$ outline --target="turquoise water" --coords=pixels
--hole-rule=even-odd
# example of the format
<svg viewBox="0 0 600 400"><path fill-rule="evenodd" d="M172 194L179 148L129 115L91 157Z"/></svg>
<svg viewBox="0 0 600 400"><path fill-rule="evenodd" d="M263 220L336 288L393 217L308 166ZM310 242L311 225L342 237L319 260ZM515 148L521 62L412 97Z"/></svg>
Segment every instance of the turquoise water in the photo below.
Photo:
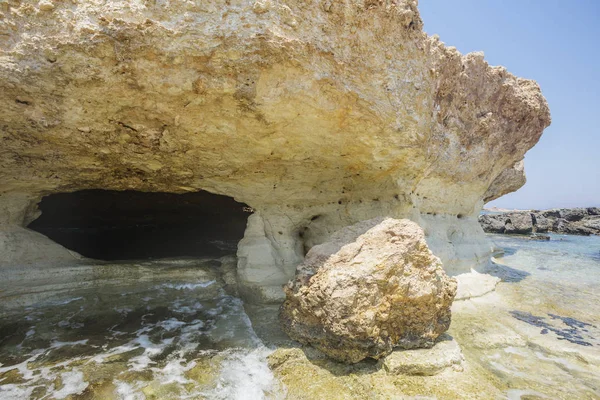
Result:
<svg viewBox="0 0 600 400"><path fill-rule="evenodd" d="M569 284L600 285L600 236L582 236L553 234L549 233L550 240L531 240L526 237L507 235L489 235L495 245L504 251L504 255L498 258L502 263L531 274L534 280L544 280Z"/></svg>

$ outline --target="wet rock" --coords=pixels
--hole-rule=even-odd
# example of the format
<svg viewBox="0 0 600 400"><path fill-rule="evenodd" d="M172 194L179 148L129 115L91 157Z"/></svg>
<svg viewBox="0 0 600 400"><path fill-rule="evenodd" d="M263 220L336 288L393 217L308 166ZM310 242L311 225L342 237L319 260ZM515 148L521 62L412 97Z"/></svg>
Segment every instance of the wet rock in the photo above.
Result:
<svg viewBox="0 0 600 400"><path fill-rule="evenodd" d="M435 375L450 367L456 370L462 370L461 365L464 359L461 349L457 342L450 336L444 335L443 339L439 341L430 349L398 350L393 352L380 361L383 367L389 374L398 375L402 374L407 375L423 375L428 376Z"/></svg>
<svg viewBox="0 0 600 400"><path fill-rule="evenodd" d="M457 293L454 300L463 300L473 298L480 297L495 290L496 286L501 280L501 279L490 274L473 271L469 273L461 274L455 277L458 283Z"/></svg>
<svg viewBox="0 0 600 400"><path fill-rule="evenodd" d="M310 344L334 359L349 363L355 363L367 357L380 358L390 353L394 347L409 349L432 346L437 338L448 329L451 317L450 306L456 293L457 281L444 274L440 260L428 249L421 227L408 220L388 219L368 220L343 229L334 234L329 242L313 247L308 253L304 262L297 269L296 277L285 289L287 295L280 314L283 330L292 338L304 344Z"/></svg>
<svg viewBox="0 0 600 400"><path fill-rule="evenodd" d="M19 370L16 368L9 370L5 372L0 372L0 385L19 384L26 382Z"/></svg>
<svg viewBox="0 0 600 400"><path fill-rule="evenodd" d="M482 324L470 332L471 341L467 345L480 349L494 349L510 347L523 347L527 345L527 340L515 331L500 323L488 321L486 324Z"/></svg>

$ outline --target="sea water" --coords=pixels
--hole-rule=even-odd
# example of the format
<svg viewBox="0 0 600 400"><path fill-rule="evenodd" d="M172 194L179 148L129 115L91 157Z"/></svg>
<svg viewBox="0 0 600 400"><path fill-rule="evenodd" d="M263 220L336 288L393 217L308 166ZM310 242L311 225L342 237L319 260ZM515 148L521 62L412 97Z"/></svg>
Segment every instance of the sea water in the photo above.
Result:
<svg viewBox="0 0 600 400"><path fill-rule="evenodd" d="M454 302L452 330L469 360L480 365L504 386L506 398L549 398L600 399L600 237L548 234L550 241L526 236L488 235L499 252L494 259L495 264L487 271L503 279L493 294L467 302Z"/></svg>
<svg viewBox="0 0 600 400"><path fill-rule="evenodd" d="M264 311L265 318L253 325L242 300L224 291L222 282L210 275L185 274L185 278L97 284L55 295L4 313L0 321L0 399L263 399L306 398L307 388L318 398L366 398L364 393L380 389L378 398L494 398L519 399L546 398L600 398L600 237L567 236L550 234L550 241L534 240L520 236L488 235L498 251L489 272L503 279L494 292L479 298L454 303L452 324L449 332L461 346L466 359L463 371L451 371L432 377L390 377L373 362L360 363L348 369L328 362L296 359L295 364L284 368L287 375L279 376L270 369L268 359L276 349L269 337L277 321L276 309Z"/></svg>
<svg viewBox="0 0 600 400"><path fill-rule="evenodd" d="M215 281L199 281L138 284L131 287L88 289L26 307L4 318L0 326L0 400L87 398L125 399L168 398L251 399L279 398L280 389L266 363L270 351L256 335L240 299L226 294Z"/></svg>

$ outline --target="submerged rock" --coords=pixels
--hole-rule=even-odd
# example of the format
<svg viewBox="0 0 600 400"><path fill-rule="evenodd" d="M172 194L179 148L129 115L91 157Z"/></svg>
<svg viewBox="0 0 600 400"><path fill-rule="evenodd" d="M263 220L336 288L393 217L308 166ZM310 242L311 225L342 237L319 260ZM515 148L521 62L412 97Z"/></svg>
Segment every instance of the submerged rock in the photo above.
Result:
<svg viewBox="0 0 600 400"><path fill-rule="evenodd" d="M437 338L449 328L451 317L450 307L457 290L456 280L446 275L438 258L432 254L425 242L423 231L416 223L406 220L388 219L368 220L343 229L335 233L329 242L313 247L308 253L304 262L298 267L296 278L285 288L286 300L282 306L280 316L284 331L292 338L304 344L310 344L334 359L350 363L355 363L367 357L380 358L390 353L395 347L409 349L432 346Z"/></svg>

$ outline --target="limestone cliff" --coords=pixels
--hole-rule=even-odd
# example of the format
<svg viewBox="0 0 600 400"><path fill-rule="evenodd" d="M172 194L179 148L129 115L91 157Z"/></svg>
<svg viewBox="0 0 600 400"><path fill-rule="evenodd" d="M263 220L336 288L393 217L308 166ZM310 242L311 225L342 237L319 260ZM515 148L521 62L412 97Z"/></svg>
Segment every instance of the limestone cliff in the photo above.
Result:
<svg viewBox="0 0 600 400"><path fill-rule="evenodd" d="M51 1L9 0L0 2L0 140L0 202L10 198L31 198L20 206L26 210L43 194L93 188L178 192L205 190L230 196L256 209L239 250L241 279L250 292L269 299L282 298L281 284L289 279L308 248L323 241L338 228L376 216L407 217L424 227L429 245L451 274L462 273L487 257L489 251L476 217L484 201L518 188L522 174L513 168L537 141L550 120L549 109L536 82L514 77L505 68L488 66L481 53L463 55L423 32L416 0L324 0L212 0L187 2L121 0Z"/></svg>

